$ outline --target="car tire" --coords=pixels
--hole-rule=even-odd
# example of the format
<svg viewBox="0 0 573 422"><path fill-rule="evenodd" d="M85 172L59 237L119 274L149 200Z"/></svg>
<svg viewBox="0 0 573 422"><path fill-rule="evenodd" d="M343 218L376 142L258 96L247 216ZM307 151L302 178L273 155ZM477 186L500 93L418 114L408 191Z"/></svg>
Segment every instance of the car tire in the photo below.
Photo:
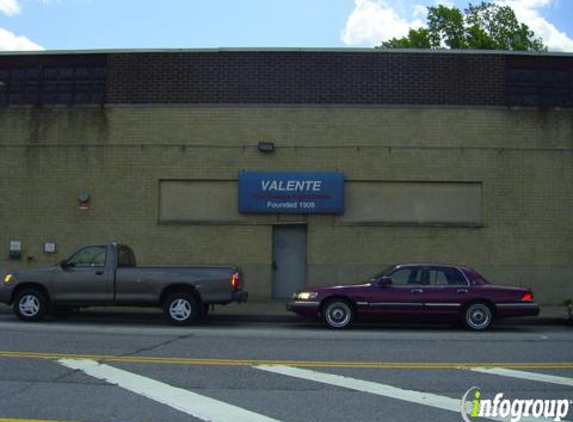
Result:
<svg viewBox="0 0 573 422"><path fill-rule="evenodd" d="M165 301L163 308L166 319L171 323L175 325L187 325L197 321L200 315L201 305L199 300L192 294L188 292L178 292L169 295Z"/></svg>
<svg viewBox="0 0 573 422"><path fill-rule="evenodd" d="M469 330L476 331L481 331L485 330L490 327L493 322L493 312L491 308L488 304L481 302L476 302L468 305L465 309L463 315L463 323L465 328Z"/></svg>
<svg viewBox="0 0 573 422"><path fill-rule="evenodd" d="M350 327L354 321L355 317L355 313L352 304L346 300L342 299L336 299L328 302L324 305L322 312L322 318L324 322L329 328L336 329L344 329Z"/></svg>
<svg viewBox="0 0 573 422"><path fill-rule="evenodd" d="M32 288L23 290L17 294L13 304L13 308L16 315L20 320L28 322L33 322L42 320L47 313L49 304L46 295L41 290Z"/></svg>

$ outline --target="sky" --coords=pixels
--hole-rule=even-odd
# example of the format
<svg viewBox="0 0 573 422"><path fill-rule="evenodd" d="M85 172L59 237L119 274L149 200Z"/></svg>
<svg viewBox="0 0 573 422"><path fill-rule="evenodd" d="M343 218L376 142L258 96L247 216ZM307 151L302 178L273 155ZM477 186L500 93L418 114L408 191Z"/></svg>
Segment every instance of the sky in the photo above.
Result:
<svg viewBox="0 0 573 422"><path fill-rule="evenodd" d="M466 8L469 0L216 0L0 0L0 51L37 50L159 49L232 48L368 48L378 45L384 40L406 35L410 27L417 28L425 24L426 8L438 3ZM498 4L509 5L514 9L519 20L529 26L548 46L550 51L573 52L573 0L494 0Z"/></svg>

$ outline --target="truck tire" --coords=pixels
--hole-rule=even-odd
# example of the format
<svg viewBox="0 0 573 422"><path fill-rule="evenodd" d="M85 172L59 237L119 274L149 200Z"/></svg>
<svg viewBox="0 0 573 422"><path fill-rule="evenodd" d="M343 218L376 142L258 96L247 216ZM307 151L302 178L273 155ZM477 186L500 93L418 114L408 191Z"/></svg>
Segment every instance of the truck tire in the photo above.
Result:
<svg viewBox="0 0 573 422"><path fill-rule="evenodd" d="M39 321L44 318L48 310L48 300L44 293L41 290L33 288L25 289L18 293L15 299L13 306L14 311L17 317L23 321L30 322Z"/></svg>
<svg viewBox="0 0 573 422"><path fill-rule="evenodd" d="M195 296L188 292L177 292L169 295L166 299L163 306L164 313L167 320L174 325L187 325L197 321L200 315L201 305Z"/></svg>

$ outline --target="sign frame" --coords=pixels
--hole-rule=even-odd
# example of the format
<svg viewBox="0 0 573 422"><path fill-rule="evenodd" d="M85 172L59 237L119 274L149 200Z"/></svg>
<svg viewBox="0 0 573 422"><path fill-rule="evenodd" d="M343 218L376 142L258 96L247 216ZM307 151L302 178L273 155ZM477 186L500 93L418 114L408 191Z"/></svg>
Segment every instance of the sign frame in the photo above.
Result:
<svg viewBox="0 0 573 422"><path fill-rule="evenodd" d="M284 172L276 171L261 172L241 171L238 178L239 188L238 208L240 214L343 214L345 210L344 205L344 173L339 171L316 171L302 172L294 171Z"/></svg>

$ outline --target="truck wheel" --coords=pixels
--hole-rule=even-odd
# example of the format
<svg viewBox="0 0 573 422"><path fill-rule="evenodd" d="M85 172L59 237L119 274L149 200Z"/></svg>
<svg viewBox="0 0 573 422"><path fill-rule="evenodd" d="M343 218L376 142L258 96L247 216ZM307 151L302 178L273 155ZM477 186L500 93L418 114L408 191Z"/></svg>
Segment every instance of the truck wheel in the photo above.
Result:
<svg viewBox="0 0 573 422"><path fill-rule="evenodd" d="M168 296L164 303L164 312L168 321L176 325L185 325L197 321L200 314L200 306L199 302L192 294L185 292L178 292Z"/></svg>
<svg viewBox="0 0 573 422"><path fill-rule="evenodd" d="M43 319L47 312L48 305L48 301L44 293L37 289L26 289L17 294L13 307L14 311L17 317L23 321L39 321Z"/></svg>

